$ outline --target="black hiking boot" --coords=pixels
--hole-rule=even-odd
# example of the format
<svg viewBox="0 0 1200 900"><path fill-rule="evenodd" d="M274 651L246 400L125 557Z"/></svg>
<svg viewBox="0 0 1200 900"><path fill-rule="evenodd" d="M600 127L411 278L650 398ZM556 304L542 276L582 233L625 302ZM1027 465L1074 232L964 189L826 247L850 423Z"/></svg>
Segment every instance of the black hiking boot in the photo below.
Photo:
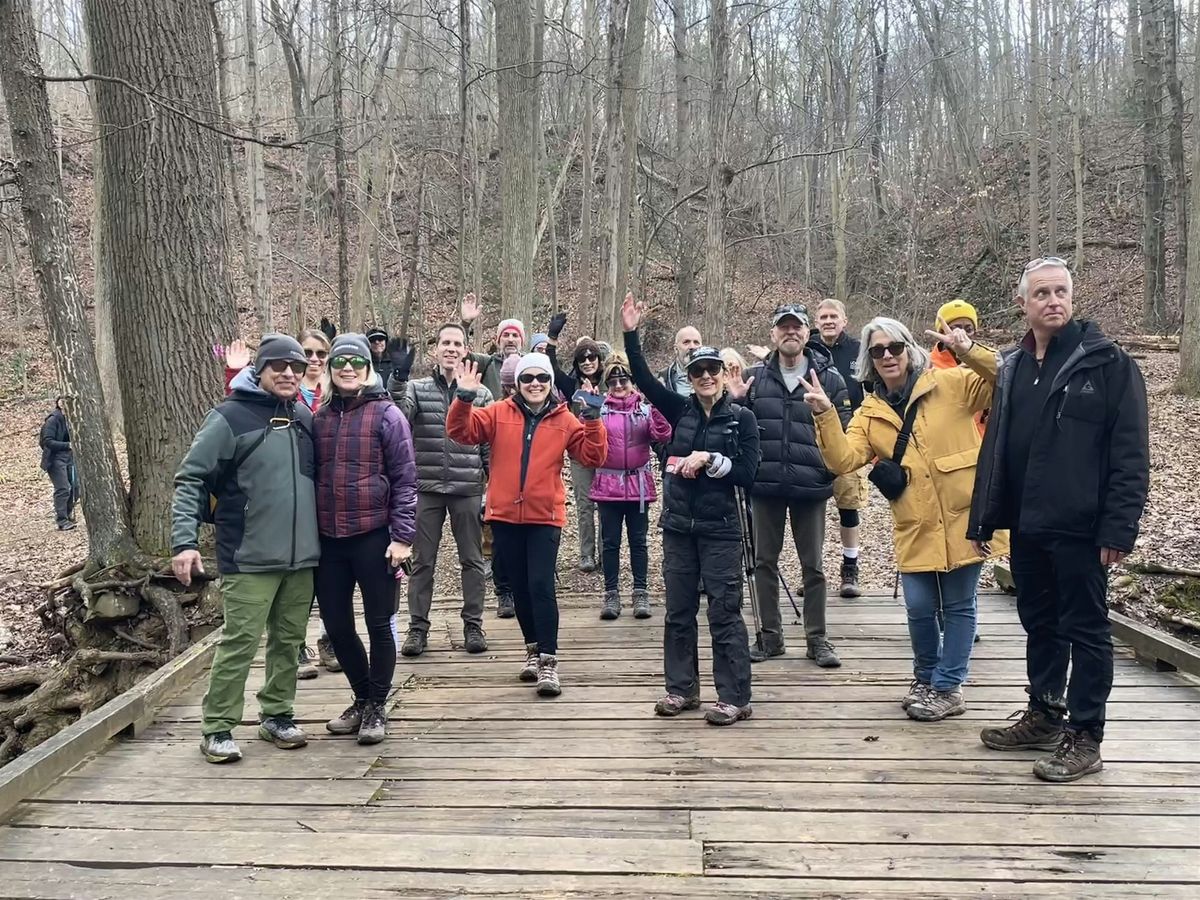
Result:
<svg viewBox="0 0 1200 900"><path fill-rule="evenodd" d="M497 600L497 617L503 619L515 618L515 601L512 593L503 593L498 595Z"/></svg>
<svg viewBox="0 0 1200 900"><path fill-rule="evenodd" d="M362 720L358 730L357 742L361 745L377 744L383 741L387 734L387 714L385 704L367 701L362 715Z"/></svg>
<svg viewBox="0 0 1200 900"><path fill-rule="evenodd" d="M644 589L634 589L632 593L632 599L633 613L635 618L642 619L648 618L652 616L650 598L648 591Z"/></svg>
<svg viewBox="0 0 1200 900"><path fill-rule="evenodd" d="M814 660L817 666L823 668L836 668L842 665L840 659L836 654L833 646L826 638L816 638L808 640L806 654L807 658Z"/></svg>
<svg viewBox="0 0 1200 900"><path fill-rule="evenodd" d="M427 632L417 629L410 629L407 634L401 648L401 654L405 657L418 657L425 651L427 644Z"/></svg>
<svg viewBox="0 0 1200 900"><path fill-rule="evenodd" d="M615 620L620 616L621 610L621 604L619 591L614 590L604 592L602 608L599 615L602 620Z"/></svg>
<svg viewBox="0 0 1200 900"><path fill-rule="evenodd" d="M1009 718L1020 715L1019 721L1007 727L984 728L980 734L981 743L994 750L1057 750L1063 735L1064 723L1062 719L1053 717L1037 709L1029 707L1012 714Z"/></svg>
<svg viewBox="0 0 1200 900"><path fill-rule="evenodd" d="M471 623L464 624L464 645L465 649L468 654L477 654L485 652L488 648L483 629L479 624Z"/></svg>
<svg viewBox="0 0 1200 900"><path fill-rule="evenodd" d="M1036 761L1033 767L1033 772L1040 780L1058 783L1073 782L1088 775L1102 771L1103 767L1099 744L1092 735L1086 732L1078 732L1067 728L1062 733L1061 741L1051 756L1042 758Z"/></svg>
<svg viewBox="0 0 1200 900"><path fill-rule="evenodd" d="M363 718L364 711L368 701L361 699L357 699L337 717L326 723L326 730L333 734L343 735L356 733L359 729Z"/></svg>
<svg viewBox="0 0 1200 900"><path fill-rule="evenodd" d="M861 591L858 585L858 566L856 561L852 563L844 560L841 569L841 582L839 594L843 598L857 598L861 596Z"/></svg>
<svg viewBox="0 0 1200 900"><path fill-rule="evenodd" d="M781 639L778 643L774 642L766 641L761 644L756 643L751 646L749 654L752 663L762 662L770 658L784 655L786 652L786 647Z"/></svg>

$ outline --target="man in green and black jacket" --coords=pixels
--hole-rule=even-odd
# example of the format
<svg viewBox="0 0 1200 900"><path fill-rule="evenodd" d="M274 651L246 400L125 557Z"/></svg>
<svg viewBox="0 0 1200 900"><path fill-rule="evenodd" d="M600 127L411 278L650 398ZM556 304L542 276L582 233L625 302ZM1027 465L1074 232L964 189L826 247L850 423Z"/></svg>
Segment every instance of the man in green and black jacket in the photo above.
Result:
<svg viewBox="0 0 1200 900"><path fill-rule="evenodd" d="M173 571L185 586L203 569L197 543L201 521L213 521L225 616L224 632L214 659L208 691L204 699L201 750L210 763L232 762L242 758L231 731L242 718L245 683L263 632L267 631L265 686L258 694L261 710L260 737L286 750L305 745L307 737L295 724L293 711L299 650L304 641L313 593L313 572L319 557L314 481L315 467L311 412L295 399L308 361L299 343L286 335L270 334L263 337L254 364L234 378L231 395L208 414L176 473L172 515Z"/></svg>

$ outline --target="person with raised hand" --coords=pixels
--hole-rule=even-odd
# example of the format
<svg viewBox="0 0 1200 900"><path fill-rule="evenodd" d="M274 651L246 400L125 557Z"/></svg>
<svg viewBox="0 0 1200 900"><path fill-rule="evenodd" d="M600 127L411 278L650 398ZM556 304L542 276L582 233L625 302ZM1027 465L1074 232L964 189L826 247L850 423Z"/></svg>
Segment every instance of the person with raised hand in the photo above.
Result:
<svg viewBox="0 0 1200 900"><path fill-rule="evenodd" d="M317 457L317 518L321 539L321 560L315 578L321 618L355 697L352 705L325 725L334 734L357 734L359 744L377 744L387 735L387 706L396 660L395 622L396 572L410 556L415 534L416 476L412 439L408 422L392 401L371 362L371 350L364 334L342 333L334 340L327 378L328 400L313 418ZM358 586L370 644L369 655L357 633L353 595Z"/></svg>
<svg viewBox="0 0 1200 900"><path fill-rule="evenodd" d="M697 616L699 612L701 578L708 596L707 612L713 652L713 676L719 699L706 711L705 718L712 725L731 725L751 716L751 678L748 634L741 612L743 593L743 553L738 490L751 488L760 458L758 424L750 409L736 405L729 394L724 364L718 349L701 346L688 352L685 369L692 391L686 398L661 382L651 372L640 345L638 330L645 308L627 293L621 311L625 348L635 385L674 428L666 449L662 518L666 606L664 622L664 670L667 693L655 705L656 715L673 716L700 706Z"/></svg>
<svg viewBox="0 0 1200 900"><path fill-rule="evenodd" d="M967 678L976 622L976 588L984 558L1004 551L1001 537L985 548L974 548L965 535L980 441L973 413L990 405L996 374L996 354L977 345L961 328L928 334L950 346L966 366L952 369L932 368L928 353L901 322L881 316L868 323L862 331L859 373L869 373L873 386L845 429L819 378L803 378L804 398L813 412L819 446L829 468L837 474L852 472L878 457L870 477L890 503L894 521L894 548L903 587L913 657L913 680L900 704L913 720L934 721L964 713L963 685ZM944 638L938 626L937 609L944 615Z"/></svg>
<svg viewBox="0 0 1200 900"><path fill-rule="evenodd" d="M495 353L472 352L469 358L476 364L483 384L495 398L503 395L499 377L500 368L507 357L522 355L525 338L525 326L520 320L509 318L501 321L497 327L495 338ZM474 343L472 338L474 324L483 314L483 304L474 292L468 292L463 298L460 309L460 317L467 335L468 343Z"/></svg>
<svg viewBox="0 0 1200 900"><path fill-rule="evenodd" d="M1134 548L1149 489L1149 430L1146 386L1136 363L1093 322L1074 318L1072 277L1065 261L1055 256L1029 261L1020 278L1015 296L1030 328L1019 345L1005 352L977 473L968 536L982 547L1002 528L1013 529L1011 565L1020 619L1027 634L1028 707L1011 727L983 729L980 741L995 750L1045 749L1054 751L1034 764L1034 775L1049 782L1069 782L1100 771L1107 702L1114 671L1112 636L1106 603L1108 570Z"/></svg>
<svg viewBox="0 0 1200 900"><path fill-rule="evenodd" d="M482 381L478 366L469 358L457 365L455 396L445 422L449 438L463 445L490 444L490 471L484 518L492 525L495 555L504 559L504 573L514 596L516 614L525 643L525 660L518 677L523 681L536 683L539 696L557 696L562 692L558 666L558 612L555 577L561 534L566 515L562 469L564 452L588 467L600 466L606 459L607 437L598 406L589 405L579 419L553 395L553 367L546 355L533 353L522 356L516 366L517 391L512 397L481 408L475 403Z"/></svg>

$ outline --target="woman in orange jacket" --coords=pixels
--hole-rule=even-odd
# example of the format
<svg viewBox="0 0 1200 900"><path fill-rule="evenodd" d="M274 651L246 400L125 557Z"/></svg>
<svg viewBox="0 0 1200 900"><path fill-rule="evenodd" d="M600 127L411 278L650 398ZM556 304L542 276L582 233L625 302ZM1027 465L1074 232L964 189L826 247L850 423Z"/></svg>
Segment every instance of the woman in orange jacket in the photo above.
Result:
<svg viewBox="0 0 1200 900"><path fill-rule="evenodd" d="M565 491L561 473L564 451L584 466L595 468L606 462L608 436L600 419L601 405L586 403L580 419L553 396L553 367L545 354L533 353L522 356L516 370L517 392L510 398L482 408L473 406L474 395L482 382L473 361L460 362L456 376L457 392L447 416L447 435L461 444L490 444L490 472L484 517L492 526L495 555L505 560L505 571L513 591L517 617L526 645L526 659L519 676L522 681L535 682L540 696L556 696L562 693L557 668L558 610L555 592L555 574L562 527L566 522Z"/></svg>

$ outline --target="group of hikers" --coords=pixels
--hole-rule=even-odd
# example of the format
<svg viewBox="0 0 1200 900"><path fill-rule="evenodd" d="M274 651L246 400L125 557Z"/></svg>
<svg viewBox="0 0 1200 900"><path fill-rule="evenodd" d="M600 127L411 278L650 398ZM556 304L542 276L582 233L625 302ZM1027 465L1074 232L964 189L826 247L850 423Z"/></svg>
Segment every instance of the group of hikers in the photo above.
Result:
<svg viewBox="0 0 1200 900"><path fill-rule="evenodd" d="M975 341L978 313L962 299L944 304L922 343L895 318L874 317L853 337L841 302L781 305L770 315L770 348L751 348L755 363L705 344L695 327L678 329L672 363L656 376L640 342L644 308L629 294L621 307L622 350L580 337L568 357L560 352L565 314L528 339L523 322L503 320L489 353L473 352L472 328L482 309L472 294L463 300L462 321L437 328L427 362L412 345L381 330L331 335L333 328L264 336L252 358L240 342L226 350L228 398L209 413L178 470L173 509L173 570L185 585L201 571L200 525L213 522L226 621L204 703L201 750L210 763L242 757L232 733L242 717L245 682L264 630L268 640L258 736L284 749L308 740L294 720L296 678L316 675L304 639L314 597L323 623L320 662L345 673L355 700L325 727L366 744L384 740L395 659L425 651L440 538L448 515L462 573L463 650L474 655L488 649L483 624L489 548L499 617L516 617L526 648L516 674L545 698L561 694L556 573L567 512L563 457L569 457L583 571L603 570L602 620L622 615L620 544L629 545L633 615L652 616L648 577L649 509L657 501L655 467L661 467L665 692L653 708L672 718L701 705L697 618L705 595L717 699L703 713L709 724L730 725L751 716L751 666L787 652L781 622L779 561L788 519L801 565L806 656L822 669L841 666L826 623L827 581L822 558L828 501L837 503L843 552L839 591L858 596L859 518L872 482L889 503L913 656L913 679L899 703L915 721L930 722L961 714L976 630L976 593L984 561L1010 553L1020 619L1027 634L1028 704L1014 724L982 731L982 743L997 750L1045 749L1033 772L1046 781L1071 781L1097 771L1114 660L1105 598L1108 568L1133 549L1149 485L1147 394L1137 365L1092 322L1074 318L1072 277L1064 260L1047 256L1027 264L1015 292L1029 330L1019 344L999 352ZM407 572L408 633L398 649L398 583ZM355 626L354 587L359 588L369 647L364 647ZM742 615L748 592L754 614L753 640Z"/></svg>

